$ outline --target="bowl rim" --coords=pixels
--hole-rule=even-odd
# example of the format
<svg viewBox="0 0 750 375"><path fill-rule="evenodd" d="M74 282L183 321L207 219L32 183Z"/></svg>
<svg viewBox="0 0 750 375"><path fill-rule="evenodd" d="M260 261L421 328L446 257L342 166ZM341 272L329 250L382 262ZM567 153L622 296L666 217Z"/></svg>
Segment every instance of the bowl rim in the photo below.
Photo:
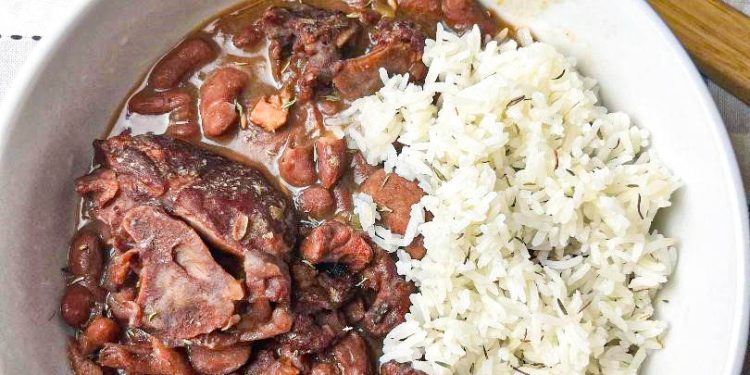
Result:
<svg viewBox="0 0 750 375"><path fill-rule="evenodd" d="M732 202L730 216L737 235L736 243L740 243L737 268L738 280L736 300L740 301L735 308L734 334L728 341L733 353L729 364L730 374L740 374L743 368L748 342L748 330L750 326L750 270L750 229L747 200L734 150L724 123L703 79L698 70L683 47L668 27L646 1L636 1L637 7L658 33L657 37L662 38L674 59L690 78L692 88L700 102L701 108L709 120L707 124L713 136L712 140L722 152L719 156L721 163L720 168L724 169L731 183L730 189L734 194L728 199ZM3 101L0 105L0 163L3 163L3 150L7 149L11 127L20 115L22 105L31 94L30 88L36 84L42 72L51 62L51 58L60 47L59 42L85 19L87 14L106 0L82 0L71 8L65 19L53 26L29 55L5 94Z"/></svg>
<svg viewBox="0 0 750 375"><path fill-rule="evenodd" d="M700 99L700 103L703 111L709 119L713 137L712 141L723 151L719 157L722 162L720 168L724 168L731 183L731 190L735 193L730 197L732 222L735 226L737 235L736 243L740 245L738 257L737 271L738 277L736 298L739 302L735 308L735 316L733 337L728 340L734 354L729 364L730 374L740 375L743 369L748 347L748 337L750 326L750 261L750 218L747 198L734 149L723 120L703 78L685 49L671 30L651 6L645 1L637 1L638 6L643 12L645 16L659 32L658 36L664 39L672 54L691 79L691 86Z"/></svg>

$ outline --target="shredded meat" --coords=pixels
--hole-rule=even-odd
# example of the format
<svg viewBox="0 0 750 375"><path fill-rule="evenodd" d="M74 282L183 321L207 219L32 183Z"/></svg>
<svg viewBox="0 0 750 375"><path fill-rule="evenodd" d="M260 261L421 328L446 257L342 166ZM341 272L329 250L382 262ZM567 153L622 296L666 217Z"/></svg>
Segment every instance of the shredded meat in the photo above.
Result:
<svg viewBox="0 0 750 375"><path fill-rule="evenodd" d="M382 219L386 226L392 231L399 234L404 234L406 230L410 217L411 206L419 201L424 194L417 184L393 173L388 174L382 169L378 169L368 177L361 187L361 191L371 196L376 204L381 208L381 213Z"/></svg>
<svg viewBox="0 0 750 375"><path fill-rule="evenodd" d="M442 16L441 0L398 0L398 11L420 21L427 23L437 23Z"/></svg>
<svg viewBox="0 0 750 375"><path fill-rule="evenodd" d="M306 101L312 98L315 86L328 84L339 69L339 62L341 58L341 50L359 31L360 27L356 21L347 17L343 12L331 11L305 6L299 6L294 9L275 7L269 8L257 23L270 41L269 54L272 60L276 62L276 69L278 73L285 59L289 58L293 64L301 66L299 75L296 80L299 101Z"/></svg>
<svg viewBox="0 0 750 375"><path fill-rule="evenodd" d="M115 293L110 293L107 297L107 303L113 315L114 316L125 325L134 326L138 326L142 317L142 311L139 305L135 301L137 296L134 288L125 288Z"/></svg>
<svg viewBox="0 0 750 375"><path fill-rule="evenodd" d="M362 233L356 231L349 226L336 221L327 221L326 223L313 229L311 233L304 239L300 247L301 255L307 260L314 264L328 262L338 262L346 264L351 272L356 272L362 269L370 260L372 256L372 249L365 239Z"/></svg>
<svg viewBox="0 0 750 375"><path fill-rule="evenodd" d="M311 375L338 375L338 372L336 368L333 364L327 363L318 362L318 363L313 364L311 371Z"/></svg>
<svg viewBox="0 0 750 375"><path fill-rule="evenodd" d="M404 316L408 311L410 304L409 296L414 290L414 286L398 276L393 259L383 249L377 249L373 263L362 272L363 280L362 287L376 292L375 298L365 314L362 323L367 332L376 337L384 336L397 325L404 321Z"/></svg>
<svg viewBox="0 0 750 375"><path fill-rule="evenodd" d="M380 375L427 375L423 372L418 370L413 369L409 364L404 364L393 361L391 361L381 365L380 370Z"/></svg>
<svg viewBox="0 0 750 375"><path fill-rule="evenodd" d="M412 259L419 260L423 258L426 254L426 250L424 246L423 239L422 235L418 236L407 246L405 250L409 255Z"/></svg>
<svg viewBox="0 0 750 375"><path fill-rule="evenodd" d="M279 306L271 310L271 306L265 301L258 301L253 304L254 310L249 313L242 316L237 326L233 328L232 333L235 333L240 341L257 341L273 337L288 332L292 326L294 317L287 307Z"/></svg>
<svg viewBox="0 0 750 375"><path fill-rule="evenodd" d="M334 310L340 307L354 294L354 277L349 273L344 270L338 274L334 267L333 272L319 271L308 264L301 262L295 262L291 267L292 275L295 285L295 311L305 313L313 313L325 310Z"/></svg>
<svg viewBox="0 0 750 375"><path fill-rule="evenodd" d="M177 375L190 375L195 374L184 355L175 350L166 347L158 340L154 338L147 344L108 344L99 352L99 363L103 366L122 369L130 373L162 375L166 374Z"/></svg>
<svg viewBox="0 0 750 375"><path fill-rule="evenodd" d="M68 360L74 373L77 375L103 375L104 373L101 367L88 358L80 349L74 340L69 340L67 347Z"/></svg>
<svg viewBox="0 0 750 375"><path fill-rule="evenodd" d="M243 265L250 302L258 300L268 300L274 302L281 302L288 303L290 290L290 279L287 265L283 260L268 254L256 251L250 251L245 254Z"/></svg>
<svg viewBox="0 0 750 375"><path fill-rule="evenodd" d="M137 302L146 316L141 323L148 332L170 339L189 339L225 326L233 315L234 302L243 298L243 292L240 284L222 269L214 260L198 235L184 223L169 217L166 213L149 206L132 208L125 216L123 223L124 229L138 246L143 266L140 277L140 286Z"/></svg>
<svg viewBox="0 0 750 375"><path fill-rule="evenodd" d="M331 317L322 316L318 322L313 316L303 314L299 314L295 319L291 331L278 337L278 342L290 352L298 352L303 354L316 353L320 353L330 346L337 337L342 334L342 326L334 314L334 319L330 320Z"/></svg>
<svg viewBox="0 0 750 375"><path fill-rule="evenodd" d="M383 67L389 74L402 74L409 73L413 79L418 81L423 79L426 73L426 68L421 61L425 36L417 29L415 25L406 21L395 21L388 19L382 19L378 25L378 32L372 38L377 42L372 51L362 56L346 60L338 74L333 79L334 85L346 99L354 99L371 94L383 86L378 72Z"/></svg>
<svg viewBox="0 0 750 375"><path fill-rule="evenodd" d="M228 374L237 370L246 363L250 356L251 352L251 348L249 344L239 344L228 347L217 349L212 349L200 346L192 346L189 351L189 360L194 369L202 374L211 375L221 375Z"/></svg>
<svg viewBox="0 0 750 375"><path fill-rule="evenodd" d="M355 333L350 333L335 345L332 350L332 354L337 363L342 375L365 375L370 373L369 368L369 360L367 352L367 347L364 339Z"/></svg>
<svg viewBox="0 0 750 375"><path fill-rule="evenodd" d="M76 189L80 194L88 196L98 206L104 206L112 200L117 194L119 187L116 174L112 170L106 169L97 169L97 170L76 180Z"/></svg>

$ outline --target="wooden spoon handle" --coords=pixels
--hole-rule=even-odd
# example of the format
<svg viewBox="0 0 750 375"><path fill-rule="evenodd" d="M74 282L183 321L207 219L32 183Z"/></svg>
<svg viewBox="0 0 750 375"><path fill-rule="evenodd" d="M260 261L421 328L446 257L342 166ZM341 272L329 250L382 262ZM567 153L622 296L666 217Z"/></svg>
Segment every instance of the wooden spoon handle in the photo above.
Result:
<svg viewBox="0 0 750 375"><path fill-rule="evenodd" d="M719 0L647 0L669 26L685 47L701 71L722 87L750 106L750 18Z"/></svg>

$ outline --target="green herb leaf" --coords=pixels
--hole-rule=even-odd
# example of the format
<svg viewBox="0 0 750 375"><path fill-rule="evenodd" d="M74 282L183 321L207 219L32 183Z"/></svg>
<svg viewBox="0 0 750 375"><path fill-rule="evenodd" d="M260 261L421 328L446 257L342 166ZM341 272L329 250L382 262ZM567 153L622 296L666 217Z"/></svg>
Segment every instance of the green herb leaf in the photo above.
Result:
<svg viewBox="0 0 750 375"><path fill-rule="evenodd" d="M284 103L281 108L285 110L292 106L293 105L297 102L297 98L295 98L289 101L285 102Z"/></svg>
<svg viewBox="0 0 750 375"><path fill-rule="evenodd" d="M430 167L437 178L444 182L447 181L447 180L443 174L433 166L431 164Z"/></svg>
<svg viewBox="0 0 750 375"><path fill-rule="evenodd" d="M433 361L437 364L442 367L449 369L450 367L451 366L443 362L439 361Z"/></svg>

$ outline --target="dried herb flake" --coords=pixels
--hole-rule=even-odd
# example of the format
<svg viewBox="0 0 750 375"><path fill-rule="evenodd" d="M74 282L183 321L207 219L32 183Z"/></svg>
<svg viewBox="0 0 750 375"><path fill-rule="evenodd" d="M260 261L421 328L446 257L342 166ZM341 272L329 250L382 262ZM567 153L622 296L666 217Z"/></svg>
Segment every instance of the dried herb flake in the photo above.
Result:
<svg viewBox="0 0 750 375"><path fill-rule="evenodd" d="M552 79L553 81L556 80L560 79L561 78L565 75L566 71L566 69L563 69L561 73L559 75Z"/></svg>
<svg viewBox="0 0 750 375"><path fill-rule="evenodd" d="M644 219L644 216L641 210L642 197L641 194L638 194L637 201L637 211L639 215L642 220Z"/></svg>
<svg viewBox="0 0 750 375"><path fill-rule="evenodd" d="M506 109L513 106L513 105L517 104L526 99L524 95L517 97L510 100L508 104L506 105Z"/></svg>

